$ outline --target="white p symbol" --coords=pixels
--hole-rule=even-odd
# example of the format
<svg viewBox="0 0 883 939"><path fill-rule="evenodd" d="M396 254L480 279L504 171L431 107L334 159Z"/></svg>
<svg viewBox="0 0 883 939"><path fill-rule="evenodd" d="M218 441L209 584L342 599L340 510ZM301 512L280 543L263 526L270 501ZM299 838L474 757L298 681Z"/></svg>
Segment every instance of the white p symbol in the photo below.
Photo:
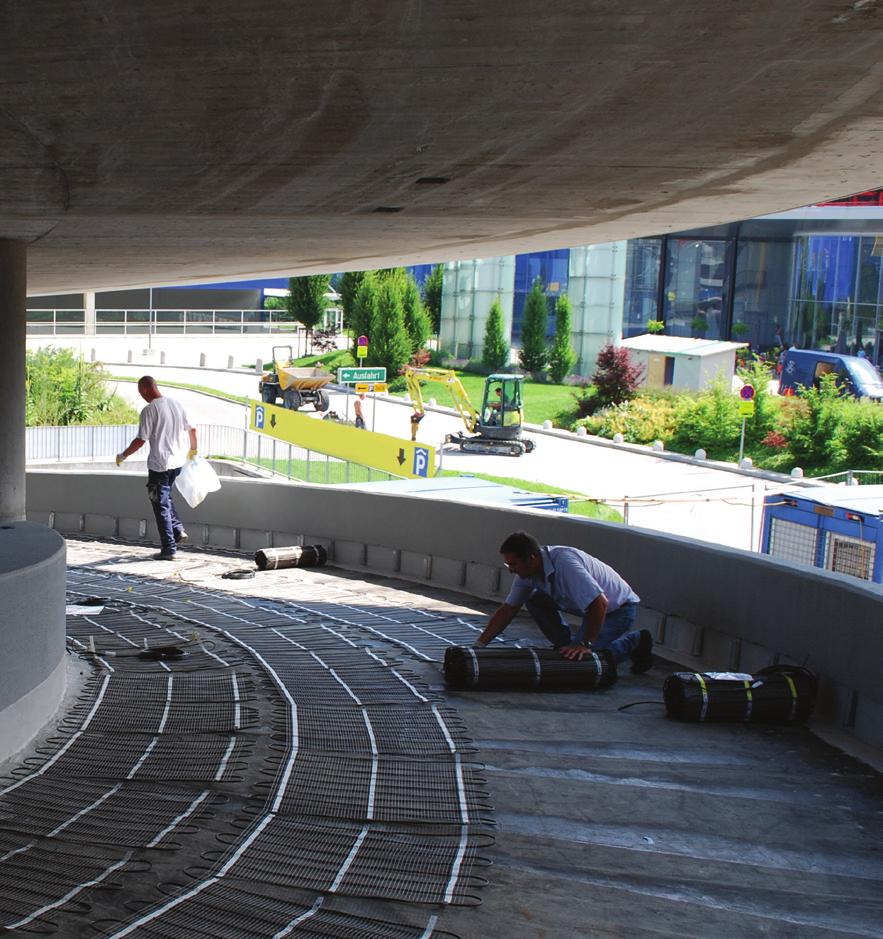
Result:
<svg viewBox="0 0 883 939"><path fill-rule="evenodd" d="M427 476L429 460L429 454L427 449L418 447L414 450L413 474L419 476Z"/></svg>

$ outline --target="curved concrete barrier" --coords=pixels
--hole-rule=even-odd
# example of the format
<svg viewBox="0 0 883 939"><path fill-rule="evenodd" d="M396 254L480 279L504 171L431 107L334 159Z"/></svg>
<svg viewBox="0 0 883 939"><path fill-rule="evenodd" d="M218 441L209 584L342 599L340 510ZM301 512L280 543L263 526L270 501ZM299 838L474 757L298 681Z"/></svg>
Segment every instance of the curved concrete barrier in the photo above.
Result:
<svg viewBox="0 0 883 939"><path fill-rule="evenodd" d="M65 581L66 577L65 544L59 534L33 522L13 522L0 526L0 632L3 650L0 659L0 760L24 747L56 711L65 690Z"/></svg>
<svg viewBox="0 0 883 939"><path fill-rule="evenodd" d="M336 564L463 591L487 599L502 599L510 579L501 566L497 547L509 532L523 527L544 543L577 545L605 560L625 576L642 597L641 625L651 630L667 656L689 667L753 671L777 661L808 665L823 678L819 713L867 742L883 746L883 686L880 681L880 663L883 659L883 589L853 578L790 565L767 557L659 533L553 513L514 511L364 492L354 489L230 479L197 509L182 512L192 543L247 550L302 543L323 543ZM28 516L64 532L80 532L157 541L142 476L118 472L89 474L37 471L28 474Z"/></svg>

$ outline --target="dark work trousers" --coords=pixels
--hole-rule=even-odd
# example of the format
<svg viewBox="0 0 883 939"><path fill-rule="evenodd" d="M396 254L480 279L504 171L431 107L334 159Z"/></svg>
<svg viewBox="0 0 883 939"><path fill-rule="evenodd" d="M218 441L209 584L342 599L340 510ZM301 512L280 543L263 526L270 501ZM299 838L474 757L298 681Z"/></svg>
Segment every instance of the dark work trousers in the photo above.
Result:
<svg viewBox="0 0 883 939"><path fill-rule="evenodd" d="M628 603L606 616L600 633L592 645L594 650L606 649L610 651L617 664L628 659L637 646L640 635L639 631L632 629L636 616L636 603ZM528 598L525 605L540 629L556 650L573 642L571 629L564 621L558 606L550 595L540 590L535 590Z"/></svg>
<svg viewBox="0 0 883 939"><path fill-rule="evenodd" d="M147 488L150 501L152 505L160 538L162 553L175 553L176 549L175 532L183 530L183 525L177 513L172 497L171 486L181 471L181 467L160 472L148 469L148 479Z"/></svg>

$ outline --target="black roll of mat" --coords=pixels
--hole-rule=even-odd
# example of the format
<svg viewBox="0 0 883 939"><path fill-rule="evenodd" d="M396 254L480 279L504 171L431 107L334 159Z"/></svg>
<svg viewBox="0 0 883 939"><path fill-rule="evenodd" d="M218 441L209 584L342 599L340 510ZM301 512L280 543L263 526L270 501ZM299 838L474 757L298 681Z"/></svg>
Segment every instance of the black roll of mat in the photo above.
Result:
<svg viewBox="0 0 883 939"><path fill-rule="evenodd" d="M444 661L444 676L446 684L452 688L462 690L563 691L588 691L609 687L617 680L616 665L604 655L589 652L581 661L568 660L554 649L480 648L453 646L446 649Z"/></svg>
<svg viewBox="0 0 883 939"><path fill-rule="evenodd" d="M297 567L313 567L325 565L327 558L327 550L321 545L304 545L258 550L255 554L255 563L261 571Z"/></svg>
<svg viewBox="0 0 883 939"><path fill-rule="evenodd" d="M705 673L681 672L669 675L664 682L663 693L666 710L669 716L682 721L727 721L785 723L798 723L806 720L813 710L817 692L817 680L814 674L805 668L794 666L771 666L754 674L709 672Z"/></svg>

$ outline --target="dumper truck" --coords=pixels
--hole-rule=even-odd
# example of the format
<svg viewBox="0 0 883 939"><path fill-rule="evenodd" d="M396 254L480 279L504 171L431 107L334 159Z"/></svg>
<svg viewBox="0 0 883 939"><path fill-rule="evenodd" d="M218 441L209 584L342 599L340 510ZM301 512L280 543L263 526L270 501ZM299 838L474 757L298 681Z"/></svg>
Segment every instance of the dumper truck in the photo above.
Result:
<svg viewBox="0 0 883 939"><path fill-rule="evenodd" d="M330 405L330 399L325 387L334 377L319 367L292 367L293 355L291 346L274 346L272 351L273 357L272 366L262 373L259 385L261 400L266 403L277 404L281 398L282 407L297 411L303 404L313 404L316 411L323 412L327 411Z"/></svg>

